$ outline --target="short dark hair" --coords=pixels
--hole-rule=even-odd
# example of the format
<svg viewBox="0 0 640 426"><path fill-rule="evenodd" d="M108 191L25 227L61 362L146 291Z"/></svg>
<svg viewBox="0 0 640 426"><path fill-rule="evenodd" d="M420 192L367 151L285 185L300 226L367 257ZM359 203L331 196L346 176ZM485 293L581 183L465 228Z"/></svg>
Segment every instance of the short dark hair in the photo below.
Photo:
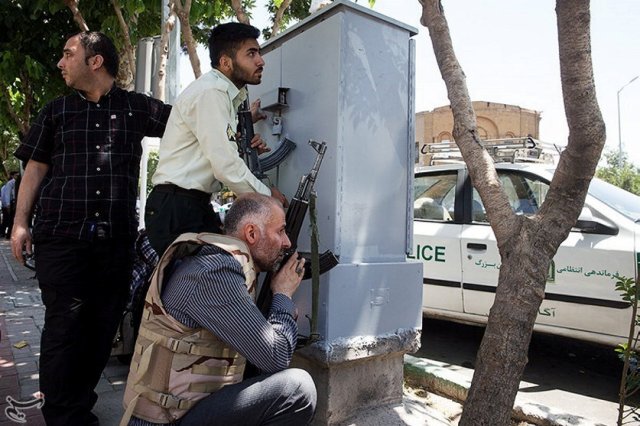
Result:
<svg viewBox="0 0 640 426"><path fill-rule="evenodd" d="M96 55L101 55L104 61L103 64L106 70L113 78L117 77L119 66L119 58L117 50L111 39L102 33L94 31L86 31L76 34L79 38L81 44L85 50L85 63L88 63L88 59Z"/></svg>
<svg viewBox="0 0 640 426"><path fill-rule="evenodd" d="M249 39L258 39L260 35L260 31L255 27L241 23L231 22L218 25L212 29L209 38L209 52L212 68L217 68L221 57L225 55L233 57L243 41Z"/></svg>
<svg viewBox="0 0 640 426"><path fill-rule="evenodd" d="M224 224L224 233L227 235L233 235L241 229L247 219L252 218L259 219L257 225L262 227L271 213L271 207L279 205L277 200L269 196L257 193L247 193L241 195L233 203L228 211L225 215Z"/></svg>

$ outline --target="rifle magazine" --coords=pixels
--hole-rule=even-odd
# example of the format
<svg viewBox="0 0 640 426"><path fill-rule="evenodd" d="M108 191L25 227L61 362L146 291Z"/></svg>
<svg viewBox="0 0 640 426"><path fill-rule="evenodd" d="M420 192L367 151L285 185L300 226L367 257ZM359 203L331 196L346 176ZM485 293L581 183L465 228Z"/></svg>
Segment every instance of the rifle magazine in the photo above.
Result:
<svg viewBox="0 0 640 426"><path fill-rule="evenodd" d="M273 152L269 155L261 158L260 161L263 173L276 167L285 160L292 151L296 148L296 144L292 141L287 138L285 138Z"/></svg>
<svg viewBox="0 0 640 426"><path fill-rule="evenodd" d="M339 258L334 255L329 249L319 256L319 267L321 275L327 272L332 269L339 264ZM300 253L300 256L305 258L304 270L303 279L310 279L312 276L310 254L308 253Z"/></svg>

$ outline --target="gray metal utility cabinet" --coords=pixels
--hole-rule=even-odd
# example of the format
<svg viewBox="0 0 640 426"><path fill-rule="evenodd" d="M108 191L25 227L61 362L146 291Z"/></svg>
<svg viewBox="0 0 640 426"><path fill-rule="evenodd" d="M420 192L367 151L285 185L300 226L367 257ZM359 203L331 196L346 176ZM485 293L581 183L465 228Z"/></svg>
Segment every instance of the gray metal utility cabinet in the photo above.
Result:
<svg viewBox="0 0 640 426"><path fill-rule="evenodd" d="M413 102L414 47L411 37L417 33L415 29L349 1L336 1L261 47L266 63L261 85L250 88L250 99L260 98L269 117L256 125L256 129L274 149L281 138L287 137L297 143L297 147L272 175L272 181L288 196L294 193L301 176L309 171L316 154L306 143L310 139L327 142L327 150L316 184L320 251L329 249L339 256L340 264L320 278L319 341L297 352L294 363L311 372L316 382L319 398L316 424L333 424L346 419L361 409L386 403L399 403L402 397L403 355L418 349L421 330L422 265L405 260L411 241L413 151L414 147ZM296 296L301 335L310 332L306 316L311 314L311 280L303 283ZM299 241L299 251L310 251L308 226L304 226Z"/></svg>

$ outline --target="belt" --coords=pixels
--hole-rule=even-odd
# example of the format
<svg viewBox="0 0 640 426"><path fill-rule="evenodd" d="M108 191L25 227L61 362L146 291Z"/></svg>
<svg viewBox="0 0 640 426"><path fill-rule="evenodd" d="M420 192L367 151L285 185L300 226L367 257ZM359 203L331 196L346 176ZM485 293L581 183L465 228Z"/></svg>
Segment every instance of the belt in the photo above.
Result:
<svg viewBox="0 0 640 426"><path fill-rule="evenodd" d="M153 186L153 190L164 193L168 193L177 194L185 196L207 202L210 202L211 198L211 194L201 191L194 189L185 189L174 184L169 183L165 184L161 184Z"/></svg>

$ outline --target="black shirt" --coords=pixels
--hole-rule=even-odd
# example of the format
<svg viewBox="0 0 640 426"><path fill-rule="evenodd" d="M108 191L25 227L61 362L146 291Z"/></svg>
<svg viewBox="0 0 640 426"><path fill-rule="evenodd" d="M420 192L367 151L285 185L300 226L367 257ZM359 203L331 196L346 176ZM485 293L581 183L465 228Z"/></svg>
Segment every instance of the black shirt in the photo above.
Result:
<svg viewBox="0 0 640 426"><path fill-rule="evenodd" d="M89 101L78 93L56 99L45 106L31 127L28 134L15 153L16 157L24 161L33 160L51 165L49 171L42 184L38 201L36 220L34 224L34 236L57 236L88 240L94 239L98 225L105 233L104 238L134 238L137 226L135 211L143 136L162 137L171 107L157 100L135 92L128 92L114 86L110 92L99 99L96 103Z"/></svg>

